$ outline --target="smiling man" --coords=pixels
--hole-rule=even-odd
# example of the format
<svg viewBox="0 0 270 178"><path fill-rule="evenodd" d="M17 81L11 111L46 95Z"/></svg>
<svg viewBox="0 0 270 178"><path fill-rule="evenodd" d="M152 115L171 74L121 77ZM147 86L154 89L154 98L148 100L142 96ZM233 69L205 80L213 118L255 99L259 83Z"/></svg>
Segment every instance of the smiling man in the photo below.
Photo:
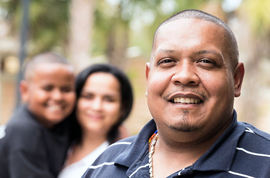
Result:
<svg viewBox="0 0 270 178"><path fill-rule="evenodd" d="M238 122L236 112L233 108L234 98L240 96L244 72L244 64L238 61L238 49L236 39L227 25L216 17L198 10L186 10L176 14L165 21L158 28L154 37L150 63L146 64L147 92L147 100L149 109L153 118L141 131L138 136L132 137L114 144L98 158L94 164L90 167L83 177L115 177L119 178L130 177L153 177L157 178L174 177L270 177L270 136L247 123Z"/></svg>

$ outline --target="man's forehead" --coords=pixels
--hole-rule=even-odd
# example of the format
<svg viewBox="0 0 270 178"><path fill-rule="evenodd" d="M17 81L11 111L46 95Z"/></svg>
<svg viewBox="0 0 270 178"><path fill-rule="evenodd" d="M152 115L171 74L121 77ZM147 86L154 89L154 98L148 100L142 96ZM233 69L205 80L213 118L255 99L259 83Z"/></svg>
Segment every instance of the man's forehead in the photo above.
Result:
<svg viewBox="0 0 270 178"><path fill-rule="evenodd" d="M156 37L156 39L164 33L169 31L170 32L178 33L180 36L180 32L184 33L182 35L189 33L190 32L186 30L190 28L197 30L195 29L202 30L197 28L200 26L201 27L205 27L212 26L213 28L222 29L223 29L222 27L210 21L204 20L205 19L191 18L180 18L171 21L160 26L156 33L155 39Z"/></svg>
<svg viewBox="0 0 270 178"><path fill-rule="evenodd" d="M173 55L185 49L194 49L192 53L194 56L198 53L202 54L203 53L213 54L217 56L222 56L218 53L224 52L224 43L220 40L224 40L224 29L215 23L200 19L192 18L180 18L182 19L177 19L167 23L158 30L160 30L156 35L155 43L152 50L151 57L151 63L157 54L166 54ZM218 37L219 41L216 40Z"/></svg>
<svg viewBox="0 0 270 178"><path fill-rule="evenodd" d="M187 42L186 40L190 41L193 40L195 41L204 38L210 40L216 39L216 35L221 40L224 36L224 29L214 23L199 19L187 18L183 19L178 19L167 23L160 27L156 34L152 50L152 52L154 52L158 49L163 48L162 46L166 45L167 48L163 49L167 52L173 52L170 47L172 47L172 45L176 44L180 41L178 40L183 40L183 42ZM208 31L211 33L213 34L209 34Z"/></svg>

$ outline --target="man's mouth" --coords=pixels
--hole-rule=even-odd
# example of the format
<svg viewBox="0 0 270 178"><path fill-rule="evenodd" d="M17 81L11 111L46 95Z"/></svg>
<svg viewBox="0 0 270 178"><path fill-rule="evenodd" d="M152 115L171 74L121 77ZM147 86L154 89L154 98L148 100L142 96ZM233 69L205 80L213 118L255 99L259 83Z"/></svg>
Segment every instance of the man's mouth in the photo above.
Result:
<svg viewBox="0 0 270 178"><path fill-rule="evenodd" d="M202 100L193 98L183 98L177 97L179 98L175 98L169 101L173 103L190 104L198 104L202 102Z"/></svg>

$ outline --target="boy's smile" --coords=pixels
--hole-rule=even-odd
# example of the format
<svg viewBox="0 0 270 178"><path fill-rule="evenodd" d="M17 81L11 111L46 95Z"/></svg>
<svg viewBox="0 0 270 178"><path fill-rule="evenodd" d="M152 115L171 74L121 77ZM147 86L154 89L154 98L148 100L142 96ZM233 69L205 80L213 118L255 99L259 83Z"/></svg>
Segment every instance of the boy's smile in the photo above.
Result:
<svg viewBox="0 0 270 178"><path fill-rule="evenodd" d="M43 123L47 127L51 127L54 125L59 123L68 116L71 112L73 108L75 100L75 96L74 87L75 87L74 80L74 75L69 65L52 63L47 63L40 66L36 66L31 77L25 84L25 90L23 93L23 99L27 102L29 110L38 118L41 123Z"/></svg>

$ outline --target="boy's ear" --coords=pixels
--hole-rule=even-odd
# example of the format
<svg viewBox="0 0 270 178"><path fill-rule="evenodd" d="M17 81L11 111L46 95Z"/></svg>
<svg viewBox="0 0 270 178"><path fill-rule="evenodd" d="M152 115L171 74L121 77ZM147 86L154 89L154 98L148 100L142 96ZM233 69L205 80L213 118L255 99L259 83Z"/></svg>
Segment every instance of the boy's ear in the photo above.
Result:
<svg viewBox="0 0 270 178"><path fill-rule="evenodd" d="M20 82L20 87L21 99L23 102L27 102L29 99L29 87L27 81L23 80Z"/></svg>
<svg viewBox="0 0 270 178"><path fill-rule="evenodd" d="M238 63L237 67L235 68L234 75L234 89L235 87L234 95L235 97L239 97L241 94L241 89L244 76L244 72L245 72L244 68L244 64L242 63Z"/></svg>

